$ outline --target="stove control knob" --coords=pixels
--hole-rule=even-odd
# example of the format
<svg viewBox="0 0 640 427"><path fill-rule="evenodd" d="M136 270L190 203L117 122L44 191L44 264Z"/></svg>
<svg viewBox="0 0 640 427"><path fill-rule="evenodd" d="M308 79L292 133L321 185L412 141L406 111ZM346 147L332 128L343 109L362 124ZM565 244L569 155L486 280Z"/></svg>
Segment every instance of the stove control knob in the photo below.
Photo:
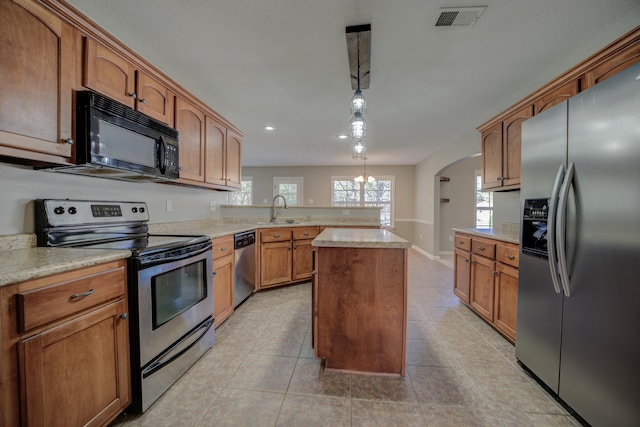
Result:
<svg viewBox="0 0 640 427"><path fill-rule="evenodd" d="M138 208L134 207L131 209L133 213L137 213L138 212Z"/></svg>
<svg viewBox="0 0 640 427"><path fill-rule="evenodd" d="M64 213L65 211L64 207L60 206L54 209L54 212L56 215L60 215Z"/></svg>
<svg viewBox="0 0 640 427"><path fill-rule="evenodd" d="M68 212L69 214L73 215L77 213L77 209L74 207L69 207Z"/></svg>
<svg viewBox="0 0 640 427"><path fill-rule="evenodd" d="M145 208L144 207L140 207L139 210L140 213L144 213L145 212Z"/></svg>

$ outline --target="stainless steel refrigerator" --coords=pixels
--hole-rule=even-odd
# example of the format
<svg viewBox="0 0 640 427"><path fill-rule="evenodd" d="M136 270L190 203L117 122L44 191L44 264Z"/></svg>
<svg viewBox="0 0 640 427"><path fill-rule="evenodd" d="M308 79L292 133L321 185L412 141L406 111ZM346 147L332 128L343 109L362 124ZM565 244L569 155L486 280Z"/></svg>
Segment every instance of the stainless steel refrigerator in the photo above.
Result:
<svg viewBox="0 0 640 427"><path fill-rule="evenodd" d="M640 426L640 63L522 123L521 246L519 277L516 355L519 361L588 423L594 426Z"/></svg>

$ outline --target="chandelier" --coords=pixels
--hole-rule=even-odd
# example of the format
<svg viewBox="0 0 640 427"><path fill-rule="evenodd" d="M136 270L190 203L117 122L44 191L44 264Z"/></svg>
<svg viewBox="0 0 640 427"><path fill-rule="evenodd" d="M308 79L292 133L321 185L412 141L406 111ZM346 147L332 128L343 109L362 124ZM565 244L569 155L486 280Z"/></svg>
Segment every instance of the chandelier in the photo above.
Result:
<svg viewBox="0 0 640 427"><path fill-rule="evenodd" d="M367 175L366 170L366 157L367 156L363 157L363 166L364 164L363 174L354 178L355 183L356 182L363 183L374 183L376 180L373 176Z"/></svg>

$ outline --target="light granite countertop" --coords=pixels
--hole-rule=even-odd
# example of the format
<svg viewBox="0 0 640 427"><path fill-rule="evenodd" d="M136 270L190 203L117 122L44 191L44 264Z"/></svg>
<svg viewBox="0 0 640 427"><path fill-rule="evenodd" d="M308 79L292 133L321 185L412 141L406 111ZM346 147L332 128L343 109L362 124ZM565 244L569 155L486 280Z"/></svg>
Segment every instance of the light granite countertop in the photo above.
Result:
<svg viewBox="0 0 640 427"><path fill-rule="evenodd" d="M131 257L131 252L127 250L118 250L34 247L36 243L35 233L16 235L0 236L0 286L12 284L112 261ZM297 221L293 223L279 222L274 224L259 222L244 222L217 224L213 224L206 222L197 222L185 223L189 228L182 227L181 223L150 225L150 234L179 235L205 235L212 239L232 235L236 233L264 228L274 228L316 226L348 226L352 227L377 225L355 221L343 221L313 220L309 221Z"/></svg>
<svg viewBox="0 0 640 427"><path fill-rule="evenodd" d="M0 286L12 284L74 270L130 257L131 251L123 250L78 249L64 248L51 248L38 247L34 248L18 249L0 251Z"/></svg>
<svg viewBox="0 0 640 427"><path fill-rule="evenodd" d="M408 248L412 245L409 241L405 240L385 229L354 229L332 228L327 228L312 241L312 245L318 247L336 247L359 248Z"/></svg>
<svg viewBox="0 0 640 427"><path fill-rule="evenodd" d="M518 230L509 231L505 230L488 229L480 228L453 228L453 231L473 235L480 237L484 237L511 243L518 244L520 239L519 232Z"/></svg>

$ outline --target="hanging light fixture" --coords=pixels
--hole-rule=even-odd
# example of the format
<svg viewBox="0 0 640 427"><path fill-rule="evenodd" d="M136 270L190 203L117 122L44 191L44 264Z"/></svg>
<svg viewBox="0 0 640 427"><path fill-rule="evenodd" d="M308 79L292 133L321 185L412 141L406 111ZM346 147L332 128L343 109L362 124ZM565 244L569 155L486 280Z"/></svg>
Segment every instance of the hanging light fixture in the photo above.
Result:
<svg viewBox="0 0 640 427"><path fill-rule="evenodd" d="M352 159L356 160L363 159L366 157L366 147L364 143L365 142L359 141L352 144Z"/></svg>
<svg viewBox="0 0 640 427"><path fill-rule="evenodd" d="M366 156L364 156L363 159L363 166L364 164L363 174L354 178L354 182L365 183L363 182L370 183L374 183L376 180L373 176L367 175L366 170Z"/></svg>
<svg viewBox="0 0 640 427"><path fill-rule="evenodd" d="M349 123L349 135L352 141L357 142L363 142L366 136L366 122L364 118L366 111L366 100L361 90L369 87L370 36L371 28L370 23L365 25L351 26L346 28L347 47L348 51L352 88L356 89L355 93L351 100L350 107L350 112L352 117ZM356 153L355 146L353 153L355 158Z"/></svg>

